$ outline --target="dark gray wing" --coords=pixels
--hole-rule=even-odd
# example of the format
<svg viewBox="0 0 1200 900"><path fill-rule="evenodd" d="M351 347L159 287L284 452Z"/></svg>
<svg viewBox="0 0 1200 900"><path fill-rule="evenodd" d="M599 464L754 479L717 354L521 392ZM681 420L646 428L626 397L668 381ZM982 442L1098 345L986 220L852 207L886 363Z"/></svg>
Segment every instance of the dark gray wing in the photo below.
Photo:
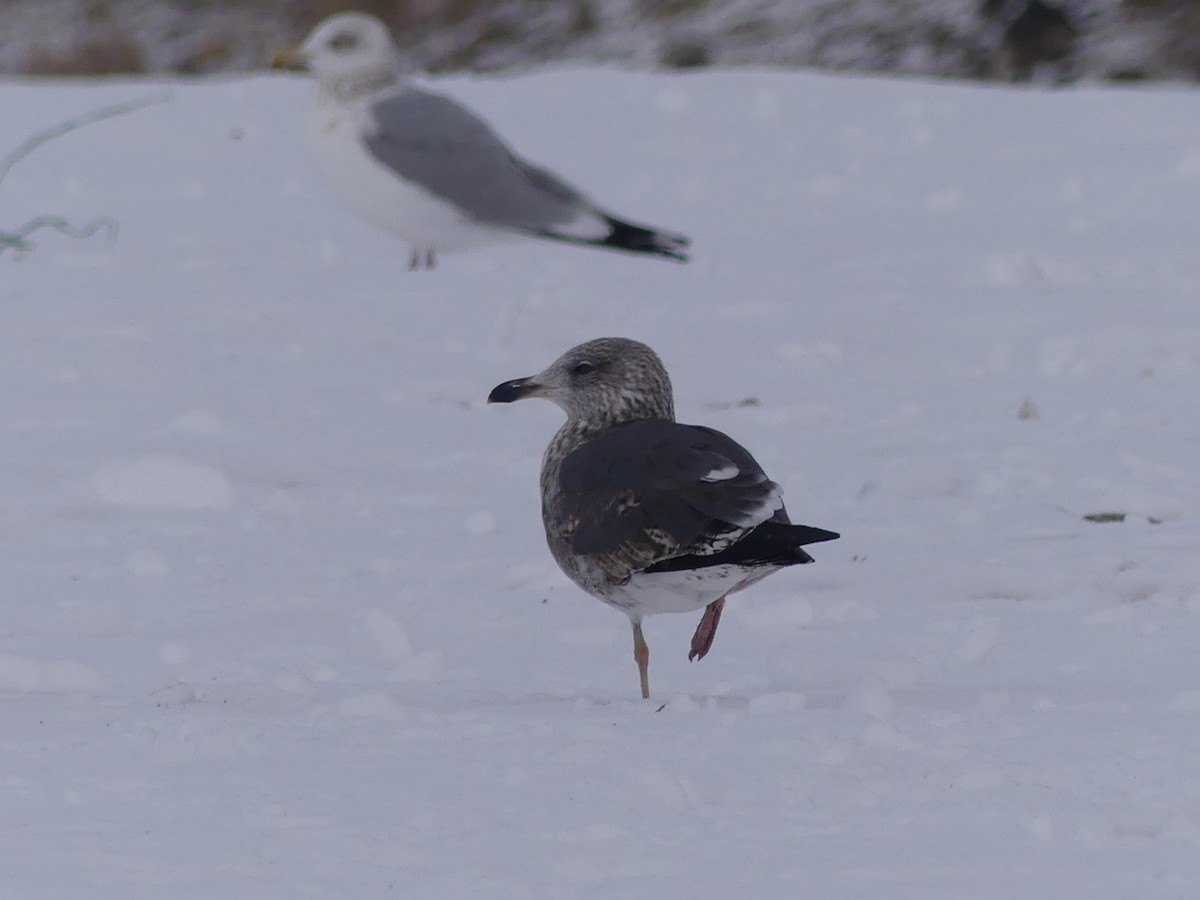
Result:
<svg viewBox="0 0 1200 900"><path fill-rule="evenodd" d="M726 435L712 429L659 420L641 420L618 425L576 449L563 460L551 512L561 538L574 553L593 556L611 574L638 571L672 556L716 554L765 521L787 522L779 487L769 479L747 451Z"/></svg>
<svg viewBox="0 0 1200 900"><path fill-rule="evenodd" d="M414 182L430 193L448 201L479 222L524 231L541 232L572 220L582 208L592 210L591 205L574 189L549 172L518 159L483 120L448 97L407 87L371 103L370 111L373 121L362 137L367 148L378 161L408 181Z"/></svg>

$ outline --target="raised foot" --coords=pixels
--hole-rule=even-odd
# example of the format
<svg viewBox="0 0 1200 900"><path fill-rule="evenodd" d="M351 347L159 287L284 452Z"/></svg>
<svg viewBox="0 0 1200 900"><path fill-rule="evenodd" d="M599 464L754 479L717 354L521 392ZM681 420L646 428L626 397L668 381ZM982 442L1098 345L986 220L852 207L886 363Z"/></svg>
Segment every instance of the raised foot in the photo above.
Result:
<svg viewBox="0 0 1200 900"><path fill-rule="evenodd" d="M726 599L722 597L707 606L692 638L690 651L688 655L689 661L703 659L712 646Z"/></svg>

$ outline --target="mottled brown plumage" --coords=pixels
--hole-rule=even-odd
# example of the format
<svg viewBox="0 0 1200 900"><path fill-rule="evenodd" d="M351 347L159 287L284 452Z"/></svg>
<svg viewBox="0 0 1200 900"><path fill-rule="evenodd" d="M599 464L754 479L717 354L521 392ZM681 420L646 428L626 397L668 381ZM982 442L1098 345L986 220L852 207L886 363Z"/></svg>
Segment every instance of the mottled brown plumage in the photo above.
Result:
<svg viewBox="0 0 1200 900"><path fill-rule="evenodd" d="M624 338L602 338L574 347L537 376L505 382L492 391L488 402L509 402L531 396L547 397L566 411L567 421L550 442L542 461L541 484L543 521L550 551L563 571L584 590L627 614L632 623L643 696L648 696L648 653L640 626L643 615L708 608L693 640L690 658L702 658L711 646L725 597L788 565L812 562L802 545L838 538L836 533L790 523L779 490L744 448L717 430L675 422L671 383L662 362L648 346Z"/></svg>

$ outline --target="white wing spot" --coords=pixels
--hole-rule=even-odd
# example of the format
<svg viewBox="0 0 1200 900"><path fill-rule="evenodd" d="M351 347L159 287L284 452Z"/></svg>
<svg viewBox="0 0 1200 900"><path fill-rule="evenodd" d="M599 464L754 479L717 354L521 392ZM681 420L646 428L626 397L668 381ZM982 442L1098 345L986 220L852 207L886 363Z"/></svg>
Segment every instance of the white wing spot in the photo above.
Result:
<svg viewBox="0 0 1200 900"><path fill-rule="evenodd" d="M778 485L772 484L772 489L760 505L747 511L740 522L734 523L746 527L753 527L766 521L778 510L783 506L782 492Z"/></svg>
<svg viewBox="0 0 1200 900"><path fill-rule="evenodd" d="M700 480L707 482L717 482L731 479L740 474L740 470L731 463L715 468L705 475L701 476Z"/></svg>

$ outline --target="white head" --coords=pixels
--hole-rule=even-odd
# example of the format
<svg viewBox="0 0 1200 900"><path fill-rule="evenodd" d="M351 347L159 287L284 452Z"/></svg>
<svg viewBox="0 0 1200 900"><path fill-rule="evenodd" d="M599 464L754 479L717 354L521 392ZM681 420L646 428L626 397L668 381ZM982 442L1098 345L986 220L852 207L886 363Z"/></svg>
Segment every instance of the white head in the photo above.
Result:
<svg viewBox="0 0 1200 900"><path fill-rule="evenodd" d="M387 28L379 19L361 12L344 12L321 21L297 48L281 51L274 56L273 65L278 68L301 68L313 72L321 86L339 94L354 93L358 90L376 87L395 78L398 73L395 45Z"/></svg>

